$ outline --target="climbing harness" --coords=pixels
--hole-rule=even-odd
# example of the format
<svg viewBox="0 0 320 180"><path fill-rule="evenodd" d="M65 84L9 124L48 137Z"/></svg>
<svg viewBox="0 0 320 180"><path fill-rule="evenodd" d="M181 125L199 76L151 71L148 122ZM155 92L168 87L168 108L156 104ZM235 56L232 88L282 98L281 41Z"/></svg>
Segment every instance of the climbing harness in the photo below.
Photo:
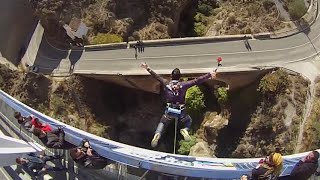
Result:
<svg viewBox="0 0 320 180"><path fill-rule="evenodd" d="M171 91L174 96L179 96L179 91L182 87L182 86L178 80L171 80L173 81L169 81L171 82L167 85L166 86L169 91Z"/></svg>
<svg viewBox="0 0 320 180"><path fill-rule="evenodd" d="M167 103L166 114L169 118L173 118L180 119L181 117L181 115L184 109L185 109L185 105L183 104L175 105L177 104Z"/></svg>
<svg viewBox="0 0 320 180"><path fill-rule="evenodd" d="M185 109L185 105L183 104L177 104L167 103L167 105L166 114L170 117L169 119L173 118L175 122L175 125L174 140L173 154L177 153L176 152L176 147L177 131L178 121L181 117L181 115L184 109Z"/></svg>

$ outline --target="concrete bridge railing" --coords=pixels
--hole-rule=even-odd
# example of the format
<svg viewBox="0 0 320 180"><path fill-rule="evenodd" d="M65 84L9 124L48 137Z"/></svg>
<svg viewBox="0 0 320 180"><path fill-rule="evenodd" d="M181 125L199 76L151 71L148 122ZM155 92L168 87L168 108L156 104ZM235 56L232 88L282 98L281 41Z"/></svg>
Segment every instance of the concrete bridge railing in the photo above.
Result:
<svg viewBox="0 0 320 180"><path fill-rule="evenodd" d="M89 139L94 149L96 149L98 153L105 157L120 163L136 168L177 175L187 177L197 177L215 179L213 178L226 179L231 179L238 178L244 174L250 174L252 169L256 166L260 158L242 159L218 158L206 158L176 155L143 149L123 144L99 137L83 131L62 123L47 116L23 104L2 91L0 91L0 109L2 118L6 120L10 124L14 124L12 115L13 111L19 111L24 115L32 114L40 118L40 120L50 124L52 127L63 126L66 134L66 140L71 143L77 145L84 138ZM284 168L282 174L283 175L289 174L296 162L297 162L307 154L308 152L286 156L284 158Z"/></svg>

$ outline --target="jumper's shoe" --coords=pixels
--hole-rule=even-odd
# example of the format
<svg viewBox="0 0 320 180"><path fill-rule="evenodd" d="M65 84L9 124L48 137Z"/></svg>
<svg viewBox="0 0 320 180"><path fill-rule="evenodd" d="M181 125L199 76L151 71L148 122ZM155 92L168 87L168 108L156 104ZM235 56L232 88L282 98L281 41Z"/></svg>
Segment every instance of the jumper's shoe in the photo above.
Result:
<svg viewBox="0 0 320 180"><path fill-rule="evenodd" d="M151 144L152 147L156 147L160 138L160 133L156 133L153 138Z"/></svg>
<svg viewBox="0 0 320 180"><path fill-rule="evenodd" d="M183 128L185 129L181 129L180 132L184 138L184 140L189 141L191 140L191 138L189 134L187 129Z"/></svg>

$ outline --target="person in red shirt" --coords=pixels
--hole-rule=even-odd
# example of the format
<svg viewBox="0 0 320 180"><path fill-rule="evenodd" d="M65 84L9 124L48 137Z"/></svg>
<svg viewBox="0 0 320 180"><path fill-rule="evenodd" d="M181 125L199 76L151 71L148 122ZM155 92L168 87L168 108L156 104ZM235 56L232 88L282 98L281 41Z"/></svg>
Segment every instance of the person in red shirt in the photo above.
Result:
<svg viewBox="0 0 320 180"><path fill-rule="evenodd" d="M22 116L20 112L16 112L15 111L14 116L17 120L20 125L30 132L33 132L34 128L38 128L46 132L51 132L52 130L52 129L49 125L45 123L41 123L39 119L36 117L32 115L25 117Z"/></svg>

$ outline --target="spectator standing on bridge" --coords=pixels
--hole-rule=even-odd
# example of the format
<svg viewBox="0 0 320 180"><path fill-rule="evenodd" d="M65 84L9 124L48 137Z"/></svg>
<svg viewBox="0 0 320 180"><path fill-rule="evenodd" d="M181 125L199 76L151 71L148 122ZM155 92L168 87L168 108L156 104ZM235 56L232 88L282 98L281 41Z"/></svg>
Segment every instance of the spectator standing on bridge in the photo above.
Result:
<svg viewBox="0 0 320 180"><path fill-rule="evenodd" d="M48 124L42 123L39 120L39 119L32 115L31 115L27 117L23 117L20 112L14 112L14 116L17 120L20 125L24 128L30 132L33 132L34 128L38 128L46 132L48 132L52 131L52 129Z"/></svg>
<svg viewBox="0 0 320 180"><path fill-rule="evenodd" d="M278 149L273 153L272 153L264 159L260 160L259 164L256 168L252 170L252 180L263 180L276 179L281 173L283 166L283 160L282 156L279 151L279 149Z"/></svg>
<svg viewBox="0 0 320 180"><path fill-rule="evenodd" d="M38 128L35 128L33 132L34 135L37 136L46 147L56 149L69 149L71 148L69 143L64 140L65 134L62 128L59 128L50 132L46 132Z"/></svg>
<svg viewBox="0 0 320 180"><path fill-rule="evenodd" d="M87 168L96 169L101 169L112 162L112 161L105 158L101 156L94 150L92 148L88 140L86 139L84 139L77 148L72 148L70 151L70 155L75 162Z"/></svg>
<svg viewBox="0 0 320 180"><path fill-rule="evenodd" d="M281 180L308 180L314 173L318 174L317 172L318 164L319 152L317 151L312 151L302 160L299 161L294 167L289 176L281 177L277 179Z"/></svg>
<svg viewBox="0 0 320 180"><path fill-rule="evenodd" d="M51 156L43 155L45 156L39 155L37 155L33 153L28 153L30 154L26 154L19 158L16 158L16 163L23 166L31 175L38 176L45 172L46 171L62 171L67 170L66 168L62 167L54 167L46 164L47 161L51 161L56 159L60 159L62 157L58 156Z"/></svg>
<svg viewBox="0 0 320 180"><path fill-rule="evenodd" d="M181 74L179 69L177 68L174 69L171 74L171 80L169 81L163 78L154 72L146 63L141 63L141 67L148 71L151 75L153 77L159 81L164 90L165 96L167 102L167 106L165 111L158 125L151 143L151 147L156 147L161 136L163 131L168 124L173 121L177 118L179 121L183 122L185 126L180 132L186 141L191 139L188 132L190 130L192 121L191 117L185 112L185 99L186 91L191 87L202 83L211 78L216 78L216 72L211 72L197 78L193 80L183 82L180 78L181 78Z"/></svg>

